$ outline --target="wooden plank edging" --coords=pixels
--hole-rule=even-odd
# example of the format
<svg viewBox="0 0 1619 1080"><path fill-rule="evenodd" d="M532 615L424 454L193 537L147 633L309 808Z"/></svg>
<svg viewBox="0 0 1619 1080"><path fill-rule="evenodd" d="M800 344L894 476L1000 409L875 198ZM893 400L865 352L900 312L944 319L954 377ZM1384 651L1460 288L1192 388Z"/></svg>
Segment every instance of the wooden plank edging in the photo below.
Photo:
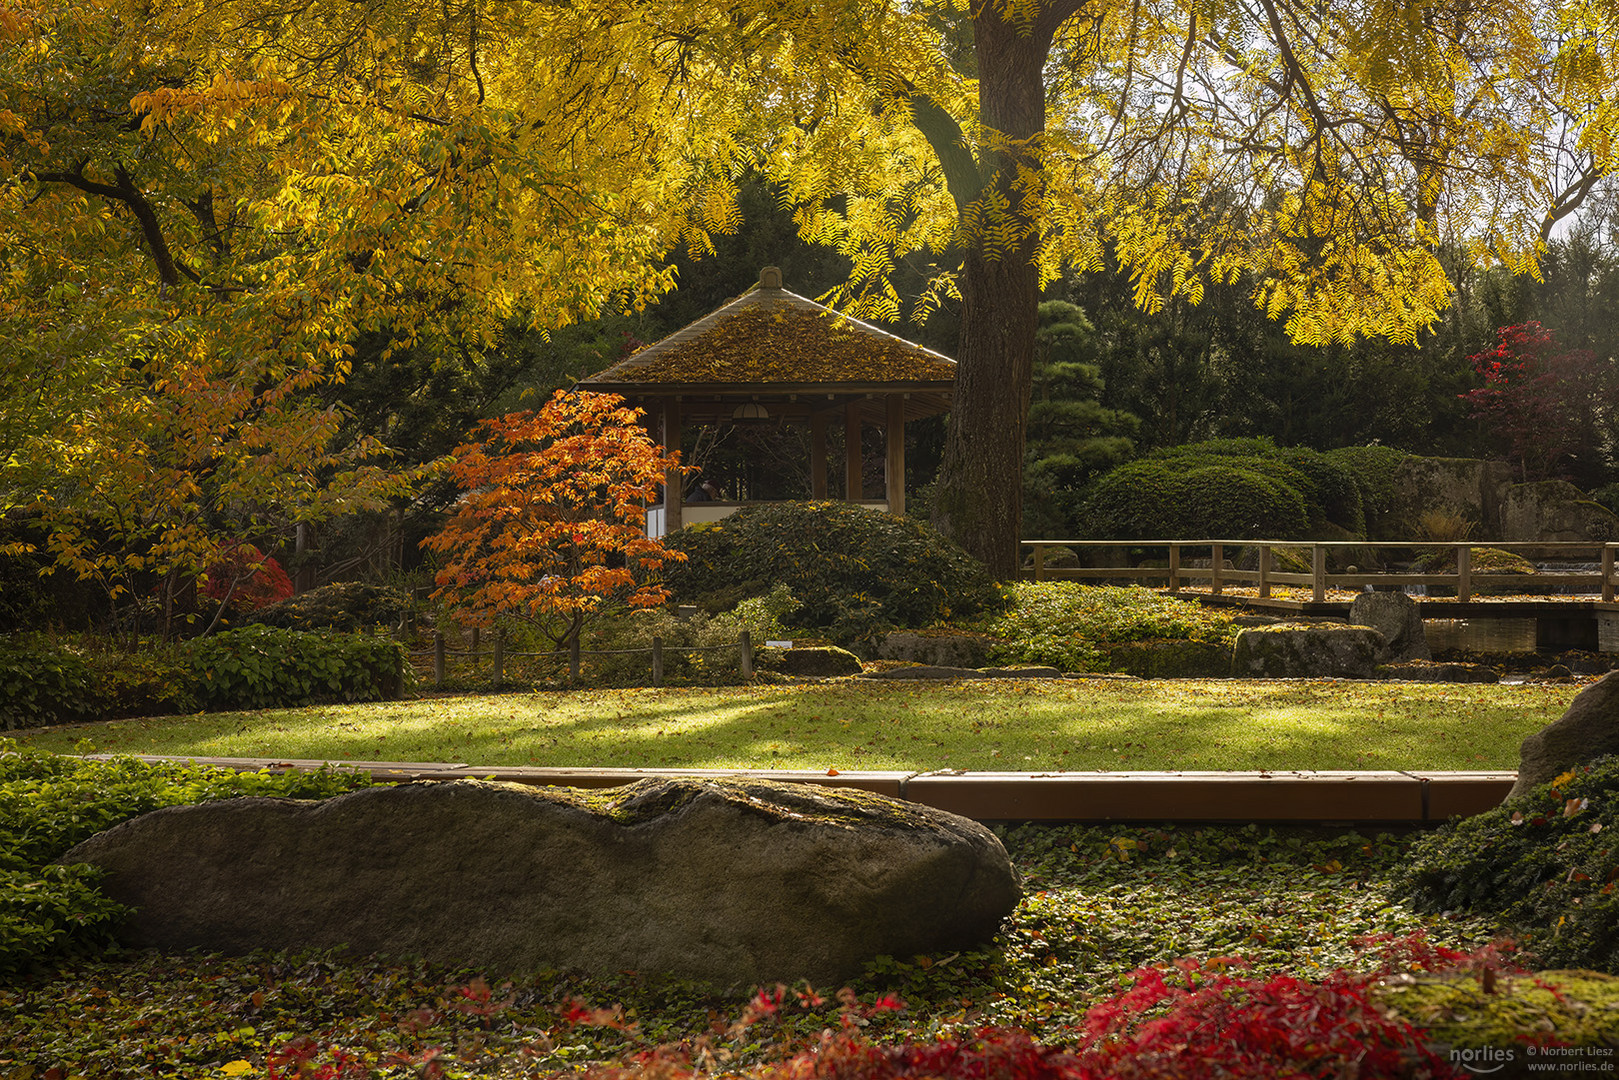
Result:
<svg viewBox="0 0 1619 1080"><path fill-rule="evenodd" d="M364 770L381 782L478 778L545 786L608 788L654 777L749 778L850 788L902 798L976 819L1051 822L1303 823L1424 825L1482 812L1499 805L1516 780L1516 772L1383 771L1171 772L1023 772L668 769L545 768L474 766L464 763L370 762L132 755L145 761L184 761L248 771L315 770L323 765ZM86 756L101 760L122 755L94 754Z"/></svg>

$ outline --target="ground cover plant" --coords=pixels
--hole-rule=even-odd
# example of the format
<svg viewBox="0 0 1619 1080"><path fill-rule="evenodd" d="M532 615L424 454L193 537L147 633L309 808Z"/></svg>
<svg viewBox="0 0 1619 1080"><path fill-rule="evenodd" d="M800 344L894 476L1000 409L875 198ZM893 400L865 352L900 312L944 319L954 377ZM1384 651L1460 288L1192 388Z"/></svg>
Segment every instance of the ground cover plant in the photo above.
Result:
<svg viewBox="0 0 1619 1080"><path fill-rule="evenodd" d="M282 776L167 763L145 763L126 758L103 762L21 749L11 740L0 740L0 976L15 973L52 956L90 950L105 944L121 909L96 892L96 875L88 867L50 865L74 845L126 819L156 808L249 794L310 798L329 795L370 784L367 774L326 770Z"/></svg>
<svg viewBox="0 0 1619 1080"><path fill-rule="evenodd" d="M1313 1007L1370 1027L1382 1022L1364 1006L1365 980L1348 973L1384 970L1391 961L1375 942L1407 939L1399 964L1484 944L1495 929L1487 920L1423 917L1391 900L1384 883L1406 852L1406 839L1338 831L1279 831L1251 828L1023 827L999 830L1026 882L1026 898L995 940L982 950L946 955L878 958L849 988L769 987L726 994L640 972L600 976L545 971L516 977L382 958L260 953L244 958L128 952L66 960L0 987L0 1078L151 1076L376 1077L533 1076L595 1062L726 1071L785 1065L832 1033L850 1054L884 1043L1000 1047L1041 1060L1094 1036L1090 1049L1116 1073L1124 1062L1152 1060L1152 1039L1141 1023L1158 1005L1192 1021L1217 998L1247 997L1273 1030L1311 1029L1294 1007Z"/></svg>
<svg viewBox="0 0 1619 1080"><path fill-rule="evenodd" d="M1474 910L1515 927L1517 935L1549 965L1588 968L1619 973L1619 757L1608 757L1568 771L1524 797L1478 815L1448 825L1417 844L1400 884L1424 910Z"/></svg>
<svg viewBox="0 0 1619 1080"><path fill-rule="evenodd" d="M1051 665L1072 672L1108 671L1110 648L1132 642L1191 641L1230 647L1239 629L1232 620L1236 612L1209 608L1153 590L1136 587L1097 587L1068 582L1016 582L1007 587L1008 606L977 621L974 628L1004 640L991 653L1001 662Z"/></svg>
<svg viewBox="0 0 1619 1080"><path fill-rule="evenodd" d="M203 756L462 762L481 765L927 770L941 768L996 770L1515 769L1521 739L1561 716L1579 686L1570 684L1482 685L1283 680L1102 680L979 680L950 684L854 680L802 685L519 693L125 720L16 733L25 744L65 753L83 740L106 752Z"/></svg>

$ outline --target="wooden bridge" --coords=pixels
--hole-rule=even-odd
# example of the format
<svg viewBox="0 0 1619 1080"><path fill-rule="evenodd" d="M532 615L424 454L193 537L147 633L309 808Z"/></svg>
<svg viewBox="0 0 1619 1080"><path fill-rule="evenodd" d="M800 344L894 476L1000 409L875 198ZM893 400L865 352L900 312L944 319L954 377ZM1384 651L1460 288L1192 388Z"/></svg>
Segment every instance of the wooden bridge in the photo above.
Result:
<svg viewBox="0 0 1619 1080"><path fill-rule="evenodd" d="M1205 603L1308 616L1345 616L1358 592L1420 586L1424 595L1415 595L1424 619L1481 620L1534 619L1537 647L1619 652L1619 603L1615 603L1615 563L1619 542L1561 542L1303 541L1202 539L1137 541L1033 540L1022 543L1032 554L1032 565L1023 572L1027 579L1141 584ZM1570 567L1523 574L1475 572L1473 552L1481 548L1509 551L1527 559ZM1380 570L1359 567L1356 562L1406 564L1415 553L1440 555L1448 550L1451 560L1442 570ZM1048 566L1047 552L1058 547L1071 549L1086 566ZM1230 555L1256 549L1256 568L1239 570L1229 563ZM1308 572L1278 566L1308 564Z"/></svg>

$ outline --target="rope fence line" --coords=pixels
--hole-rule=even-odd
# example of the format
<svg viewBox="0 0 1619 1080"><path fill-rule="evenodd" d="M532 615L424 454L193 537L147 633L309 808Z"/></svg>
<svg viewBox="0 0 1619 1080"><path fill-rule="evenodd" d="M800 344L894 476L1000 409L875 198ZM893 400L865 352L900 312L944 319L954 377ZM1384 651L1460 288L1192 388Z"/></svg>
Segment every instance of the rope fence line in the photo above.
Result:
<svg viewBox="0 0 1619 1080"><path fill-rule="evenodd" d="M494 685L504 684L505 662L511 658L566 659L572 680L579 679L582 656L649 655L651 686L660 687L664 684L664 653L669 651L685 654L737 651L739 671L745 681L754 675L754 650L750 631L740 631L737 642L710 646L665 646L660 636L654 636L648 648L583 650L576 638L569 642L569 648L538 652L511 652L506 650L504 632L496 630L490 650L479 650L479 632L474 627L469 649L449 650L442 631L434 631L432 649L411 651L408 655L413 658L433 657L434 686L442 687L446 680L446 668L450 660L491 660Z"/></svg>

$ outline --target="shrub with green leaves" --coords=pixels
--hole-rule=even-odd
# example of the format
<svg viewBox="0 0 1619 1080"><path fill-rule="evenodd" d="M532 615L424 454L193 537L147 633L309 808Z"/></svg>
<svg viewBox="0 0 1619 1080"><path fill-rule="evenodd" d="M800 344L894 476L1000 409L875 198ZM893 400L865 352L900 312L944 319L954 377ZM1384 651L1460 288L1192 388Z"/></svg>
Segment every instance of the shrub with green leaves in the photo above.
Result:
<svg viewBox="0 0 1619 1080"><path fill-rule="evenodd" d="M786 586L802 605L793 615L796 625L823 629L838 642L864 642L893 627L920 627L944 620L969 616L999 605L1000 595L984 566L921 521L840 502L793 502L746 507L715 524L685 528L668 539L668 546L686 554L687 562L665 566L665 580L677 602L697 604L712 612L726 611L748 598L766 595L777 585Z"/></svg>
<svg viewBox="0 0 1619 1080"><path fill-rule="evenodd" d="M1007 588L1010 604L1005 610L974 624L984 632L1004 640L990 651L999 662L1045 664L1069 671L1107 671L1109 647L1131 642L1156 641L1185 641L1213 643L1229 647L1237 633L1229 614L1139 587L1091 586L1068 582L1019 582Z"/></svg>
<svg viewBox="0 0 1619 1080"><path fill-rule="evenodd" d="M1102 476L1088 489L1082 512L1088 535L1106 539L1251 538L1290 539L1308 535L1310 517L1305 503L1297 489L1280 480L1236 463L1213 462L1191 467L1186 460L1147 460L1129 463Z"/></svg>
<svg viewBox="0 0 1619 1080"><path fill-rule="evenodd" d="M312 773L239 773L222 768L174 763L148 763L129 758L95 761L23 749L10 740L0 740L0 975L18 972L51 957L90 950L108 942L123 909L96 889L97 871L86 865L51 866L72 847L96 833L151 809L243 795L322 798L369 785L368 774L325 769Z"/></svg>
<svg viewBox="0 0 1619 1080"><path fill-rule="evenodd" d="M1221 538L1283 539L1361 535L1366 529L1364 502L1354 469L1328 455L1302 447L1278 447L1268 439L1226 439L1165 448L1101 477L1086 493L1087 520L1094 536L1119 539Z"/></svg>
<svg viewBox="0 0 1619 1080"><path fill-rule="evenodd" d="M133 652L103 648L87 649L84 655L92 673L98 716L107 718L164 715L192 712L198 707L192 674L183 647L154 644Z"/></svg>
<svg viewBox="0 0 1619 1080"><path fill-rule="evenodd" d="M755 648L786 633L782 620L800 607L785 585L778 585L767 594L743 600L732 611L711 615L702 611L683 617L666 608L629 613L599 624L591 647L602 650L650 650L654 637L660 640L663 651L664 677L667 685L700 685L733 684L740 681L739 649L734 648L744 630L748 632ZM630 653L590 657L586 674L592 683L630 686L650 684L650 656L644 653Z"/></svg>
<svg viewBox="0 0 1619 1080"><path fill-rule="evenodd" d="M1570 771L1523 797L1488 812L1448 824L1416 844L1403 877L1397 884L1423 911L1463 910L1500 919L1520 929L1520 942L1542 967L1582 967L1619 974L1619 757L1608 757Z"/></svg>
<svg viewBox="0 0 1619 1080"><path fill-rule="evenodd" d="M1405 451L1380 445L1340 447L1324 452L1322 456L1348 471L1358 491L1365 518L1365 536L1370 539L1390 537L1400 529L1390 518L1397 496L1396 481L1400 465L1412 455Z"/></svg>
<svg viewBox="0 0 1619 1080"><path fill-rule="evenodd" d="M286 629L356 631L397 623L410 604L402 590L359 582L334 582L265 606L252 614L246 622Z"/></svg>
<svg viewBox="0 0 1619 1080"><path fill-rule="evenodd" d="M0 729L29 728L86 719L95 714L94 681L90 667L78 653L39 634L27 634L0 638Z"/></svg>
<svg viewBox="0 0 1619 1080"><path fill-rule="evenodd" d="M406 667L404 645L387 637L365 634L298 631L251 625L194 641L189 648L189 661L195 680L197 697L205 708L216 710L269 708L323 701L368 701L398 696Z"/></svg>

